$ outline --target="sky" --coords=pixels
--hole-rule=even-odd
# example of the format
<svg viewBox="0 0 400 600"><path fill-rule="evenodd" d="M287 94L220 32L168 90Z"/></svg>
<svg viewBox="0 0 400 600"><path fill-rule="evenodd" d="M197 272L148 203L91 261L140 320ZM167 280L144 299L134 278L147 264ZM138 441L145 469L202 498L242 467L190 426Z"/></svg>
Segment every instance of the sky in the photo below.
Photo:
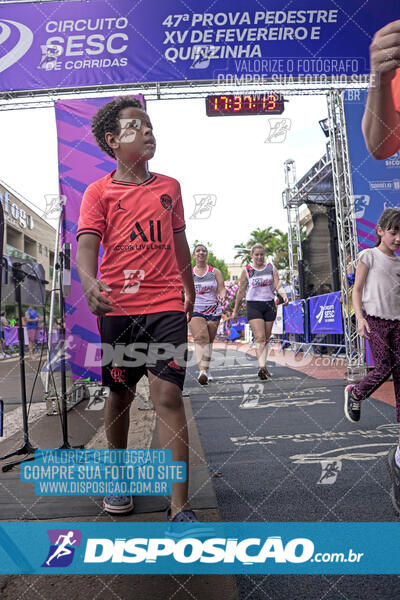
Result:
<svg viewBox="0 0 400 600"><path fill-rule="evenodd" d="M232 263L234 259L234 245L249 240L251 230L270 226L287 232L287 217L282 205L282 192L285 187L283 162L289 158L295 160L298 179L325 153L326 139L317 121L327 117L326 96L313 95L309 96L288 96L283 116L242 116L206 117L204 98L172 100L168 99L147 101L147 109L152 121L157 142L157 151L149 166L151 171L166 174L179 180L181 184L187 227L186 233L190 245L199 240L209 245L218 257ZM0 179L15 190L41 217L46 206L45 194L58 194L57 138L54 111L52 107L0 111ZM277 143L267 141L274 119L285 118L288 128L285 139ZM209 211L195 212L196 200L202 202L205 195L210 200Z"/></svg>

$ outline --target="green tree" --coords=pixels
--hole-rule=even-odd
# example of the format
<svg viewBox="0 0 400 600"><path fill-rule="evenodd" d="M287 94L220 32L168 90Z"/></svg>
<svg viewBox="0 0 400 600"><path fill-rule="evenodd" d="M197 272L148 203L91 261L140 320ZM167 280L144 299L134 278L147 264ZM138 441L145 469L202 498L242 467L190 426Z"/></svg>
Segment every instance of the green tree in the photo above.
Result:
<svg viewBox="0 0 400 600"><path fill-rule="evenodd" d="M236 253L234 257L234 259L240 259L242 265L247 264L251 262L251 258L250 249L245 243L239 243L241 244L236 244L234 247L236 251Z"/></svg>
<svg viewBox="0 0 400 600"><path fill-rule="evenodd" d="M227 265L223 259L218 259L215 255L211 249L212 244L208 242L203 244L208 249L207 264L208 264L220 270L222 274L225 281L229 281L231 278L228 269ZM193 243L192 254L192 266L195 266L195 260L193 256L193 252L196 245L200 243L202 244L204 243L197 240Z"/></svg>

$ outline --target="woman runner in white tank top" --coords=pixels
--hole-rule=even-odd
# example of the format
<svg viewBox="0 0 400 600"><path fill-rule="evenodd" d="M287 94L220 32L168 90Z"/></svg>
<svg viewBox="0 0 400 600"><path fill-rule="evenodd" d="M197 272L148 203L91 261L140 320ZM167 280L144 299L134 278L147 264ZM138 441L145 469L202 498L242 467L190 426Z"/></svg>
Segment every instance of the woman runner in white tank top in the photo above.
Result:
<svg viewBox="0 0 400 600"><path fill-rule="evenodd" d="M276 305L280 303L276 295L276 289L280 292L286 305L288 301L287 295L280 282L277 270L271 263L266 264L265 247L258 243L253 246L251 251L252 265L248 265L242 272L238 291L235 302L235 307L231 318L236 322L238 315L238 310L244 296L246 295L247 307L247 318L255 338L257 359L259 368L258 375L260 379L265 380L271 375L266 367L267 353L267 348L276 314Z"/></svg>
<svg viewBox="0 0 400 600"><path fill-rule="evenodd" d="M208 250L203 244L197 244L194 250L194 257L197 265L193 268L193 275L196 294L193 314L189 326L192 335L194 339L196 360L199 370L198 382L202 385L207 385L212 379L209 369L212 352L212 345L215 338L222 313L222 309L221 302L225 300L226 291L222 274L218 269L207 265Z"/></svg>

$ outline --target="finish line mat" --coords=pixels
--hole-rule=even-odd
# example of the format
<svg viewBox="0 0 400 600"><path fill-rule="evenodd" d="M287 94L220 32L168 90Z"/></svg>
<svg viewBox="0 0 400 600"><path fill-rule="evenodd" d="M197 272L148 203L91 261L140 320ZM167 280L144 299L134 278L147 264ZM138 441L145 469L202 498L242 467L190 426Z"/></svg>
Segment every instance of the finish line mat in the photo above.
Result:
<svg viewBox="0 0 400 600"><path fill-rule="evenodd" d="M257 366L253 363L236 367L218 367L212 370L214 382L204 387L194 383L195 371L191 368L185 389L190 395L192 407L202 444L211 473L217 472L221 475L213 480L222 521L397 521L389 497L390 485L385 463L388 449L397 443L398 428L393 407L372 399L366 400L361 407L361 420L357 425L348 422L343 413L345 381L314 379L295 370L269 363L272 378L264 383L257 378ZM241 599L254 600L293 598L297 600L332 600L385 599L400 596L400 578L392 576L254 576L239 576L237 580Z"/></svg>

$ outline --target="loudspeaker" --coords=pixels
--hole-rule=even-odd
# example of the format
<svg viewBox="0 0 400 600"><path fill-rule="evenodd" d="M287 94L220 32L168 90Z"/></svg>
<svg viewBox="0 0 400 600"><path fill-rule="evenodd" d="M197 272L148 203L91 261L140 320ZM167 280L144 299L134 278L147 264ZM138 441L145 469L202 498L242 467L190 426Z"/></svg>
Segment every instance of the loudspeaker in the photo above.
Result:
<svg viewBox="0 0 400 600"><path fill-rule="evenodd" d="M19 268L25 275L24 279L21 284L21 302L25 305L42 306L45 302L45 283L47 283L45 279L45 272L43 266L35 262L30 262L22 263L22 259L5 255L8 267L8 283L3 283L2 296L2 300L3 304L12 303L16 302L15 290L12 271L14 264L21 264Z"/></svg>
<svg viewBox="0 0 400 600"><path fill-rule="evenodd" d="M60 262L63 266L62 274L63 292L63 297L69 297L71 290L71 243L64 243L62 248L63 256L63 260Z"/></svg>

